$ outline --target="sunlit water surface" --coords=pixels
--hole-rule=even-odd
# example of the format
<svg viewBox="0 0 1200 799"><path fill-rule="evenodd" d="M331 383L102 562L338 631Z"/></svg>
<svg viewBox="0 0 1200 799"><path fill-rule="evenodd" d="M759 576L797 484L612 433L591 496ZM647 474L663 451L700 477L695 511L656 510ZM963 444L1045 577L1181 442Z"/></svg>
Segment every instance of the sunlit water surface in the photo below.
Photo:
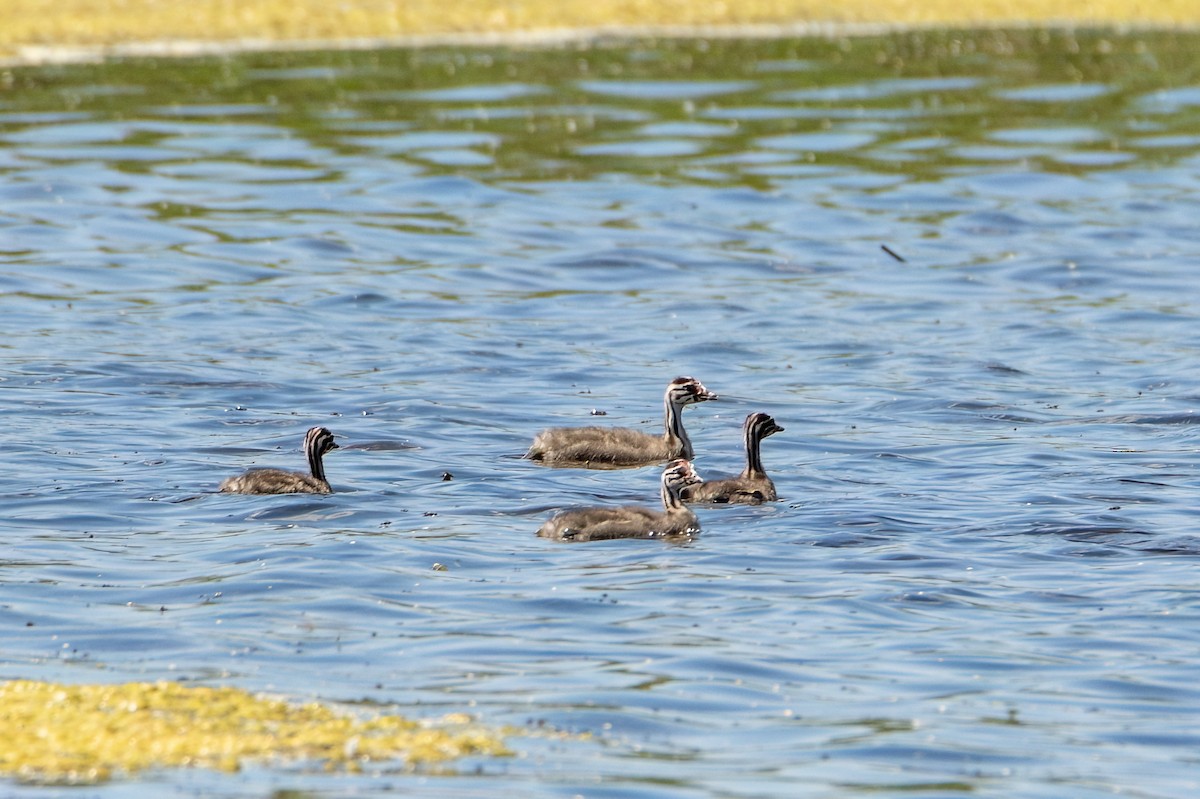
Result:
<svg viewBox="0 0 1200 799"><path fill-rule="evenodd" d="M416 717L466 710L487 724L523 727L512 758L460 763L448 773L334 775L283 765L230 775L173 770L66 793L71 796L261 796L295 789L313 795L680 797L1194 797L1200 789L1200 543L1197 539L1200 196L1200 39L1176 35L917 34L845 41L657 42L543 51L430 50L276 55L13 70L0 97L0 283L3 435L2 676L70 681L185 680L332 701L393 703ZM548 424L659 425L666 381L688 373L723 397L685 412L702 475L739 471L741 419L763 409L787 429L763 446L782 499L774 505L699 510L704 531L688 544L630 540L571 547L533 534L561 506L656 502L658 470L549 470L519 458L535 433ZM334 496L245 497L213 494L220 479L258 464L301 468L300 438L314 424L330 426L343 446L326 459ZM43 796L61 789L8 784L6 795ZM591 736L564 740L536 734L546 728Z"/></svg>

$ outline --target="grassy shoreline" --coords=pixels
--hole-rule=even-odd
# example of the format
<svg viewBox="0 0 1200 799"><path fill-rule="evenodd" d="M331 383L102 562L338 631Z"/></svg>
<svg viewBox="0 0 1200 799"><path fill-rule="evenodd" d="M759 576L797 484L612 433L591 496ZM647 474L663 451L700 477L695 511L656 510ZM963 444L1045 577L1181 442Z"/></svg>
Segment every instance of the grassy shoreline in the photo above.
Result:
<svg viewBox="0 0 1200 799"><path fill-rule="evenodd" d="M355 0L343 3L307 0L0 0L0 60L10 64L85 60L122 55L189 55L230 50L331 47L373 47L402 44L487 43L543 44L613 35L811 35L850 34L911 27L1053 26L1194 28L1200 25L1200 4L1192 0L973 0L843 0L835 7L824 0L745 0L699 4L686 0L433 0Z"/></svg>

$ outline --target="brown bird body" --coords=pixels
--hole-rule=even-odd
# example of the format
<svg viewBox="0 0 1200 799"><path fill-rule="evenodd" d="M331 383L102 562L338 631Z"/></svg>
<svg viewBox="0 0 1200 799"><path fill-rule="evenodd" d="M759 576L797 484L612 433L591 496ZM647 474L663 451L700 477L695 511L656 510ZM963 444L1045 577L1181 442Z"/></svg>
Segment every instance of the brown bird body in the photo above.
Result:
<svg viewBox="0 0 1200 799"><path fill-rule="evenodd" d="M308 461L311 474L268 468L251 469L243 474L223 480L219 488L220 492L245 494L332 493L332 489L325 477L322 459L325 453L338 447L331 432L324 427L314 427L306 433L303 448Z"/></svg>
<svg viewBox="0 0 1200 799"><path fill-rule="evenodd" d="M700 527L697 517L680 499L680 490L701 480L686 459L674 460L664 471L661 480L662 512L639 506L581 508L559 512L537 531L540 536L562 541L579 542L618 539L641 539L688 535L699 531Z"/></svg>
<svg viewBox="0 0 1200 799"><path fill-rule="evenodd" d="M645 465L680 458L691 459L695 454L682 424L681 412L686 405L717 398L698 381L689 377L678 377L669 384L664 396L664 434L654 435L632 429L594 426L550 428L538 434L525 456L530 459L557 466L579 466L597 468Z"/></svg>
<svg viewBox="0 0 1200 799"><path fill-rule="evenodd" d="M689 502L722 504L726 503L759 504L777 499L775 486L762 467L760 448L762 439L784 430L770 415L761 412L749 414L743 425L743 434L747 463L745 470L739 476L708 481L685 487L682 491L683 498Z"/></svg>

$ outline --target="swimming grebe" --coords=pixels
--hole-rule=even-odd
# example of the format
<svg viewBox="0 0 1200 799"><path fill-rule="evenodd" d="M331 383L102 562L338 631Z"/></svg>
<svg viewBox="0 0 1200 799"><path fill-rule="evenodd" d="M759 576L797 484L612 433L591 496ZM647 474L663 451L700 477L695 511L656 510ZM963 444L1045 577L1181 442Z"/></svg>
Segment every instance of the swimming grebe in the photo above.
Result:
<svg viewBox="0 0 1200 799"><path fill-rule="evenodd" d="M699 522L695 514L685 506L680 498L681 488L701 482L689 461L679 458L668 465L661 476L661 496L663 507L661 512L638 506L612 507L591 507L562 511L545 523L538 531L539 536L563 541L582 542L626 538L651 538L686 535L700 531Z"/></svg>
<svg viewBox="0 0 1200 799"><path fill-rule="evenodd" d="M693 447L683 427L681 413L686 405L717 398L699 381L690 377L678 377L669 383L664 396L664 434L654 435L632 429L593 426L550 428L538 434L526 455L529 459L560 466L638 466L680 458L691 459L694 455Z"/></svg>
<svg viewBox="0 0 1200 799"><path fill-rule="evenodd" d="M737 477L706 481L683 489L683 498L690 502L759 504L777 499L775 486L763 469L760 453L760 444L763 439L773 434L784 430L772 417L765 413L758 412L748 415L744 423L743 433L747 464L745 470Z"/></svg>
<svg viewBox="0 0 1200 799"><path fill-rule="evenodd" d="M325 453L338 448L332 433L324 427L315 427L306 432L303 447L312 475L272 468L257 468L223 481L219 488L220 492L246 494L332 493L332 489L325 476L322 459Z"/></svg>

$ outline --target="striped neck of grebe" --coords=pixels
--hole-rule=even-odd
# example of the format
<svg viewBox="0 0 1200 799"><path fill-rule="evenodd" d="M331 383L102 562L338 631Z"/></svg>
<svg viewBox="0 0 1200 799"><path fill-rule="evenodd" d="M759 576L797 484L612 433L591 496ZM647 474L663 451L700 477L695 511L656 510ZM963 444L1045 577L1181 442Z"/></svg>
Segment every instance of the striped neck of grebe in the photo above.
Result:
<svg viewBox="0 0 1200 799"><path fill-rule="evenodd" d="M669 439L681 441L682 445L682 457L690 460L694 455L692 444L683 426L682 419L682 411L690 394L683 390L672 387L665 397L664 404L664 427Z"/></svg>
<svg viewBox="0 0 1200 799"><path fill-rule="evenodd" d="M664 508L669 511L681 509L685 507L680 495L683 488L687 485L700 482L689 463L684 459L673 463L663 474L661 480L661 497Z"/></svg>
<svg viewBox="0 0 1200 799"><path fill-rule="evenodd" d="M678 510L684 508L685 506L680 497L680 491L681 485L672 479L663 479L661 487L661 497L664 509L668 511Z"/></svg>
<svg viewBox="0 0 1200 799"><path fill-rule="evenodd" d="M761 443L764 437L765 420L749 420L744 429L744 444L746 452L747 464L746 472L748 476L755 477L766 476L761 459Z"/></svg>
<svg viewBox="0 0 1200 799"><path fill-rule="evenodd" d="M326 450L332 448L328 446L332 438L332 434L322 428L315 428L306 435L304 447L310 470L313 477L323 482L327 482L323 467L323 455Z"/></svg>

